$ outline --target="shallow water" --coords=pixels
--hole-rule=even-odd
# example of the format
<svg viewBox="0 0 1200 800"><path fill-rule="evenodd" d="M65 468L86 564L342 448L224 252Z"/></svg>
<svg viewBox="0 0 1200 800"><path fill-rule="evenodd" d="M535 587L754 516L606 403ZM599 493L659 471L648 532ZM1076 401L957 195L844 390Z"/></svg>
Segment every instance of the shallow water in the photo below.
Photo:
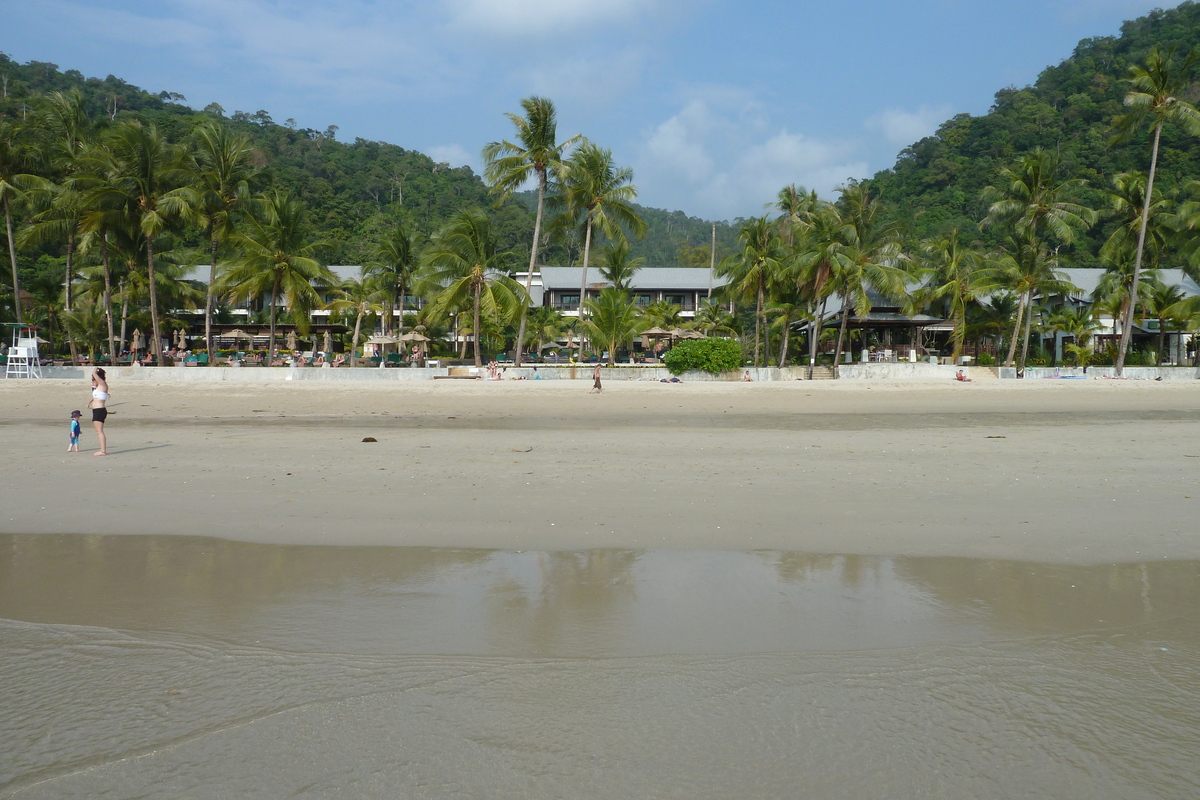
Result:
<svg viewBox="0 0 1200 800"><path fill-rule="evenodd" d="M894 798L899 797L1200 797L1200 695L1195 688L1200 658L1200 561L1077 567L971 559L876 558L772 552L592 551L561 553L434 549L270 546L200 538L0 535L0 797L728 797Z"/></svg>

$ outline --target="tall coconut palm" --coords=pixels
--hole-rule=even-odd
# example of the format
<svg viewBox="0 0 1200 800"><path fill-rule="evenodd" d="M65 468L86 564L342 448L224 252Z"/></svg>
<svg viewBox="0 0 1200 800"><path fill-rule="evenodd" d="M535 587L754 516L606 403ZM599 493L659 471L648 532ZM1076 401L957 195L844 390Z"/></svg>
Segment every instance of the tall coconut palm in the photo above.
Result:
<svg viewBox="0 0 1200 800"><path fill-rule="evenodd" d="M257 172L252 160L254 148L247 135L211 121L199 126L194 135L195 169L191 199L209 247L210 272L205 303L205 343L208 365L215 366L212 326L215 306L218 271L218 256L221 248L235 230L236 213L251 196L251 182Z"/></svg>
<svg viewBox="0 0 1200 800"><path fill-rule="evenodd" d="M562 172L565 153L582 138L578 135L557 143L557 124L555 107L550 99L533 96L520 101L526 115L506 114L516 129L516 142L505 140L490 143L484 147L485 179L503 196L507 196L535 177L537 182L537 199L534 230L530 254L530 260L524 287L527 295L531 293L532 280L537 264L546 194L550 181ZM514 361L518 367L522 362L522 348L525 336L527 309L521 311Z"/></svg>
<svg viewBox="0 0 1200 800"><path fill-rule="evenodd" d="M968 305L978 297L977 286L979 274L983 261L981 253L977 249L962 244L959 232L956 228L949 234L924 243L922 257L916 264L915 274L922 280L922 287L913 294L917 305L923 307L934 302L944 302L949 309L949 316L952 321L953 359L957 359L962 353L966 337L966 316Z"/></svg>
<svg viewBox="0 0 1200 800"><path fill-rule="evenodd" d="M162 350L162 330L156 289L155 239L166 231L170 225L189 210L184 187L190 176L184 151L171 143L152 125L144 125L136 120L118 124L106 139L107 147L87 152L85 159L101 159L86 166L90 171L104 177L89 190L85 202L91 207L126 213L144 240L149 288L153 337L151 347L161 365L165 364L165 355Z"/></svg>
<svg viewBox="0 0 1200 800"><path fill-rule="evenodd" d="M13 206L24 194L24 185L30 173L36 171L40 153L32 142L29 127L21 122L0 119L0 204L4 213L9 256L12 273L13 303L17 322L24 322L20 281L17 265L13 221Z"/></svg>
<svg viewBox="0 0 1200 800"><path fill-rule="evenodd" d="M1095 306L1074 308L1064 306L1048 315L1046 321L1047 329L1054 333L1062 332L1072 337L1072 342L1063 346L1066 351L1075 356L1076 362L1079 366L1086 366L1091 351L1089 343L1092 334L1102 326L1094 317Z"/></svg>
<svg viewBox="0 0 1200 800"><path fill-rule="evenodd" d="M603 262L599 269L601 275L615 287L628 294L631 289L631 282L634 276L645 264L645 258L641 257L635 258L630 258L630 246L627 240L623 238L606 246L603 255Z"/></svg>
<svg viewBox="0 0 1200 800"><path fill-rule="evenodd" d="M1162 131L1167 122L1179 124L1188 134L1200 135L1200 111L1184 98L1190 87L1200 56L1196 49L1191 50L1180 63L1176 64L1173 47L1164 52L1155 46L1148 54L1143 64L1131 66L1127 82L1130 88L1123 101L1129 111L1116 120L1114 143L1130 140L1139 129L1149 124L1152 131L1151 161L1147 179L1133 269L1131 293L1132 300L1122 332L1115 363L1115 372L1118 377L1122 375L1134 317L1147 228L1153 208L1152 197Z"/></svg>
<svg viewBox="0 0 1200 800"><path fill-rule="evenodd" d="M1018 342L1021 338L1021 328L1024 321L1024 333L1021 360L1017 366L1023 368L1027 356L1032 327L1034 296L1064 295L1079 291L1061 270L1057 254L1031 238L1013 236L1007 243L1006 249L994 257L979 274L976 290L979 294L1008 291L1020 297L1014 327L1005 364L1013 367Z"/></svg>
<svg viewBox="0 0 1200 800"><path fill-rule="evenodd" d="M280 190L274 190L255 203L246 231L233 233L228 241L243 254L234 261L219 281L218 291L228 291L233 299L268 298L270 326L269 352L273 357L276 347L276 321L278 304L282 299L301 334L307 334L310 311L321 303L320 288L335 285L336 277L314 257L324 243L310 241L306 209L301 201Z"/></svg>
<svg viewBox="0 0 1200 800"><path fill-rule="evenodd" d="M1060 159L1051 152L1037 148L1002 170L997 183L984 189L982 199L989 204L988 214L981 223L984 227L1000 225L1008 228L1013 234L1038 246L1044 243L1072 244L1079 232L1093 224L1097 217L1096 212L1072 200L1071 195L1083 182L1075 179L1059 180Z"/></svg>
<svg viewBox="0 0 1200 800"><path fill-rule="evenodd" d="M457 214L433 237L422 258L423 263L431 268L430 280L443 288L432 303L441 313L468 307L472 308L472 322L474 361L477 367L482 366L481 344L484 316L503 321L512 321L529 300L522 286L502 271L510 257L508 253L497 252L495 235L487 216L480 209L468 209Z"/></svg>
<svg viewBox="0 0 1200 800"><path fill-rule="evenodd" d="M767 298L767 288L775 279L782 266L785 251L776 225L766 217L750 219L742 227L738 235L740 250L724 258L717 267L718 275L729 278L728 291L736 296L747 299L753 298L755 305L755 333L753 359L755 367L760 366L761 344L764 319L763 314Z"/></svg>
<svg viewBox="0 0 1200 800"><path fill-rule="evenodd" d="M562 201L565 206L564 225L573 226L582 222L585 229L585 235L581 275L580 314L584 313L593 230L597 229L610 239L618 239L624 236L623 227L640 237L645 234L647 226L631 205L637 194L637 188L631 183L633 176L632 168L616 168L611 151L584 140L574 152L567 163L562 182Z"/></svg>
<svg viewBox="0 0 1200 800"><path fill-rule="evenodd" d="M382 293L385 307L382 330L385 335L390 333L394 309L399 308L398 332L402 334L404 329L404 311L408 296L419 278L420 260L416 235L403 220L397 220L373 249L373 260L364 267L364 278L373 281Z"/></svg>
<svg viewBox="0 0 1200 800"><path fill-rule="evenodd" d="M828 265L832 288L842 299L842 316L834 355L835 365L840 362L851 313L864 318L872 307L868 288L887 296L897 297L903 295L909 276L900 266L902 254L897 232L894 226L884 224L879 220L880 206L878 199L871 197L864 183L854 183L838 189L841 195L839 205L826 210L813 244L811 261Z"/></svg>

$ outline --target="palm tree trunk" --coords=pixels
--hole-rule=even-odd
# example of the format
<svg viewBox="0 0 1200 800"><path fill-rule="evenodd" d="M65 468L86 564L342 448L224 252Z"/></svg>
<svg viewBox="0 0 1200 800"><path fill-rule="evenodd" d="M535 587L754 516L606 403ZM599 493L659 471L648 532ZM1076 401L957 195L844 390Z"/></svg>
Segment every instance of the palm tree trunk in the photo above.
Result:
<svg viewBox="0 0 1200 800"><path fill-rule="evenodd" d="M156 355L159 366L165 366L165 355L162 348L160 319L158 309L152 237L146 236L147 254L148 280L152 320L153 344L152 352Z"/></svg>
<svg viewBox="0 0 1200 800"><path fill-rule="evenodd" d="M402 280L399 284L399 298L398 302L399 308L398 321L398 336L404 335L404 317L407 295L407 289L406 282Z"/></svg>
<svg viewBox="0 0 1200 800"><path fill-rule="evenodd" d="M475 366L478 368L482 366L480 347L481 341L481 285L477 284L474 289L473 318L473 347Z"/></svg>
<svg viewBox="0 0 1200 800"><path fill-rule="evenodd" d="M208 366L215 366L212 328L214 309L214 287L217 277L217 262L218 240L215 236L211 238L210 251L210 278L207 286L205 312L205 341Z"/></svg>
<svg viewBox="0 0 1200 800"><path fill-rule="evenodd" d="M104 307L107 326L108 348L111 362L115 367L117 353L114 342L114 323L112 311L112 297L111 274L108 256L107 239L106 231L101 238L101 259L104 278Z"/></svg>
<svg viewBox="0 0 1200 800"><path fill-rule="evenodd" d="M536 264L543 213L543 208L546 179L544 170L539 170L538 196L535 219L535 227L531 249L530 263L526 278L525 287L527 296L531 294L532 277ZM515 366L521 367L527 321L528 303L522 305L514 356Z"/></svg>
<svg viewBox="0 0 1200 800"><path fill-rule="evenodd" d="M592 235L592 222L590 212L589 213L586 230L582 269L581 272L581 288L579 300L578 319L582 320L584 316L584 302L586 293L588 265L590 256L590 247Z"/></svg>
<svg viewBox="0 0 1200 800"><path fill-rule="evenodd" d="M1156 346L1156 367L1162 366L1163 360L1163 349L1165 342L1164 319L1159 316L1158 321L1159 329Z"/></svg>
<svg viewBox="0 0 1200 800"><path fill-rule="evenodd" d="M1025 329L1020 364L1020 368L1024 369L1027 357L1031 332L1032 316L1031 299L1031 291L1030 294L1030 306L1027 311L1025 322Z"/></svg>
<svg viewBox="0 0 1200 800"><path fill-rule="evenodd" d="M789 345L790 323L790 314L784 314L782 318L783 322L783 326L779 366L781 369L785 367L786 363Z"/></svg>
<svg viewBox="0 0 1200 800"><path fill-rule="evenodd" d="M72 311L73 289L73 278L74 230L68 233L67 239L65 272L64 305L67 312ZM78 348L73 334L68 326L67 331L68 344L71 356L72 365L79 365ZM109 366L116 366L114 362Z"/></svg>
<svg viewBox="0 0 1200 800"><path fill-rule="evenodd" d="M835 374L840 367L843 346L845 342L850 312L850 306L847 304L843 311L842 320L839 329L839 333L835 350L834 363Z"/></svg>
<svg viewBox="0 0 1200 800"><path fill-rule="evenodd" d="M129 309L129 294L125 287L126 281L123 277L119 288L122 297L121 327L120 332L119 347L123 352L127 339L127 329Z"/></svg>
<svg viewBox="0 0 1200 800"><path fill-rule="evenodd" d="M1137 245L1128 312L1123 328L1115 364L1115 377L1122 377L1125 359L1131 336L1134 315L1136 308L1138 287L1152 194L1163 124L1161 120L1156 124L1152 150L1152 158L1143 205Z"/></svg>
<svg viewBox="0 0 1200 800"><path fill-rule="evenodd" d="M756 368L760 366L760 353L762 312L764 299L763 294L763 283L760 276L757 289L755 320L755 344L753 361Z"/></svg>
<svg viewBox="0 0 1200 800"><path fill-rule="evenodd" d="M356 368L358 361L358 344L361 328L361 324L364 313L364 309L360 303L356 318L351 349L351 366Z"/></svg>
<svg viewBox="0 0 1200 800"><path fill-rule="evenodd" d="M12 222L11 205L10 199L6 195L3 201L7 234L8 247L13 279L13 297L16 320L19 324L24 322L21 300L21 293L15 248Z"/></svg>
<svg viewBox="0 0 1200 800"><path fill-rule="evenodd" d="M277 275L273 284L270 299L270 311L269 315L270 331L267 361L269 367L274 356L276 345L276 300L279 291L280 277Z"/></svg>
<svg viewBox="0 0 1200 800"><path fill-rule="evenodd" d="M1014 360L1017 346L1020 336L1021 324L1023 320L1023 314L1025 309L1026 295L1023 294L1019 303L1017 317L1009 347L1007 356L1005 366L1010 367L1014 366Z"/></svg>
<svg viewBox="0 0 1200 800"><path fill-rule="evenodd" d="M810 329L809 352L809 363L807 377L810 381L813 377L816 356L824 320L824 317L827 305L827 297L822 302L821 308L814 325Z"/></svg>

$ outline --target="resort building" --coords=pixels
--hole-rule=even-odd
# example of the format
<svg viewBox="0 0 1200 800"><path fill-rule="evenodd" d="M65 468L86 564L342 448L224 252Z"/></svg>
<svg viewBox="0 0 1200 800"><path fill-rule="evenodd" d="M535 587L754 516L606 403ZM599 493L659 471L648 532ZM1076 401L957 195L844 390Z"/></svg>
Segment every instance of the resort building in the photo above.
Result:
<svg viewBox="0 0 1200 800"><path fill-rule="evenodd" d="M708 268L665 268L647 267L637 271L629 282L635 305L646 306L663 300L680 306L682 318L692 319L701 302L708 299L713 291L727 282L725 278L714 276ZM542 266L534 275L531 290L531 305L554 308L568 317L577 317L579 313L582 268ZM603 289L611 286L596 268L590 268L584 301L595 299ZM520 272L513 277L523 285L526 277L526 272Z"/></svg>

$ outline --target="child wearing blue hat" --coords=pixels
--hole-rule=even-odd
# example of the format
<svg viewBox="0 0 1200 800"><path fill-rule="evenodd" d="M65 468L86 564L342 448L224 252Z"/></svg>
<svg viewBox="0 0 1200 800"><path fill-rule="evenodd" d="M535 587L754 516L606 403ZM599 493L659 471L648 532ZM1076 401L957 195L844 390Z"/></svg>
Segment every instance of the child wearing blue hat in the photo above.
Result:
<svg viewBox="0 0 1200 800"><path fill-rule="evenodd" d="M81 414L80 410L76 410L71 413L71 417L68 452L79 452L79 447L80 425L79 421Z"/></svg>

